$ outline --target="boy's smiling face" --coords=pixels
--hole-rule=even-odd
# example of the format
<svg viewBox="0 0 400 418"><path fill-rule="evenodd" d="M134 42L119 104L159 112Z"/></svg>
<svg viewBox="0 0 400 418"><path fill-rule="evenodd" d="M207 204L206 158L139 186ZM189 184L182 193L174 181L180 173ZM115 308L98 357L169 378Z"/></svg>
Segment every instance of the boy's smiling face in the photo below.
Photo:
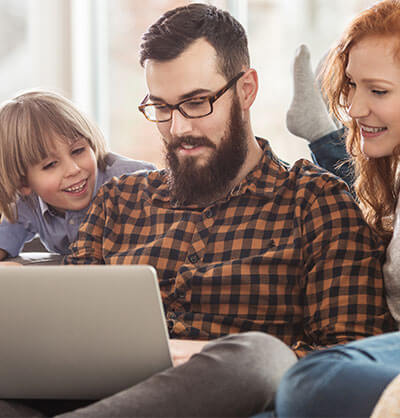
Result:
<svg viewBox="0 0 400 418"><path fill-rule="evenodd" d="M48 157L39 163L29 167L27 171L26 185L20 189L23 195L28 195L32 192L36 193L42 200L59 212L63 213L67 210L80 210L85 208L90 204L95 186L97 174L97 162L95 154L93 150L84 138L79 139L72 143L60 138L55 138L50 148Z"/></svg>

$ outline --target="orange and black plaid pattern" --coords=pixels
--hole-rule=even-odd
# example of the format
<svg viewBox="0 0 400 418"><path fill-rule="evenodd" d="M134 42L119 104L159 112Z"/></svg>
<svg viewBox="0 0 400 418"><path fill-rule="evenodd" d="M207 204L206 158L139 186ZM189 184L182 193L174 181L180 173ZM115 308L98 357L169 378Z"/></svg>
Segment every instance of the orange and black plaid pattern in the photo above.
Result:
<svg viewBox="0 0 400 418"><path fill-rule="evenodd" d="M383 248L364 221L357 206L343 182L304 160L298 161L290 170L275 157L266 141L258 140L265 152L261 161L228 196L206 207L180 207L170 200L166 170L146 172L114 179L101 188L80 230L77 241L71 246L72 253L64 259L66 264L102 263L113 264L151 264L157 269L170 335L175 338L213 339L230 333L259 330L276 336L293 347L299 356L315 348L348 341L391 330L393 325L384 300L381 267Z"/></svg>

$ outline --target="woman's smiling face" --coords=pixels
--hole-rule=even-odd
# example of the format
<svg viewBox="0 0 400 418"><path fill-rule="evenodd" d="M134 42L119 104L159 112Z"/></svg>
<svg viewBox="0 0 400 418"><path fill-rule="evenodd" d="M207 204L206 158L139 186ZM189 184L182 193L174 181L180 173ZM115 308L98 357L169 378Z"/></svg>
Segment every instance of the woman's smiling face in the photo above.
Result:
<svg viewBox="0 0 400 418"><path fill-rule="evenodd" d="M371 36L362 39L351 48L346 72L349 82L349 92L347 100L347 111L350 117L356 121L360 130L361 142L361 148L365 155L371 158L378 158L392 155L394 148L400 144L400 62L396 52L400 45L398 39L394 37L384 37Z"/></svg>

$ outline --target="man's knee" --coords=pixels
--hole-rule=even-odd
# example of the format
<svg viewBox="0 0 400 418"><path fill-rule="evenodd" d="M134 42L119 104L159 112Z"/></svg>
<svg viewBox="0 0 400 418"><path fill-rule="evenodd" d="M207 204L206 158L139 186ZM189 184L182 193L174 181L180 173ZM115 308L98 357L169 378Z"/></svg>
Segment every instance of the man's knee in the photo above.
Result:
<svg viewBox="0 0 400 418"><path fill-rule="evenodd" d="M272 367L276 366L286 370L297 361L297 357L291 349L279 339L266 333L258 332L245 332L247 333L233 334L218 339L211 342L204 347L203 352L210 353L218 355L221 354L221 360L238 365L246 366L250 364L259 364L264 367L268 365L268 367Z"/></svg>
<svg viewBox="0 0 400 418"><path fill-rule="evenodd" d="M281 379L284 374L291 366L297 362L297 358L292 350L285 344L277 338L267 334L259 332L249 332L247 333L235 334L224 337L207 344L204 348L201 354L208 362L213 362L206 367L214 367L214 372L224 379L234 380L248 393L259 394L254 398L267 400L267 406L272 403L278 386Z"/></svg>

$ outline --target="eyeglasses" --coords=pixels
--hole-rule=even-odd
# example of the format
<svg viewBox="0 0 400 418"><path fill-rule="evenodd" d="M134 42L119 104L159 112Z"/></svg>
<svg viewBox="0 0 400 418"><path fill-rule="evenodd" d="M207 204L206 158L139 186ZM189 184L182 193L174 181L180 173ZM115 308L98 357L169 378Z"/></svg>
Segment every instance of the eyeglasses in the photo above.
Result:
<svg viewBox="0 0 400 418"><path fill-rule="evenodd" d="M175 105L165 104L167 103L153 104L154 103L145 104L149 97L148 95L144 98L138 108L144 115L146 119L152 122L169 122L172 118L172 113L176 108L185 118L193 119L205 117L213 112L213 103L219 98L235 84L245 72L240 72L221 89L218 92L211 96L206 96L186 99Z"/></svg>

